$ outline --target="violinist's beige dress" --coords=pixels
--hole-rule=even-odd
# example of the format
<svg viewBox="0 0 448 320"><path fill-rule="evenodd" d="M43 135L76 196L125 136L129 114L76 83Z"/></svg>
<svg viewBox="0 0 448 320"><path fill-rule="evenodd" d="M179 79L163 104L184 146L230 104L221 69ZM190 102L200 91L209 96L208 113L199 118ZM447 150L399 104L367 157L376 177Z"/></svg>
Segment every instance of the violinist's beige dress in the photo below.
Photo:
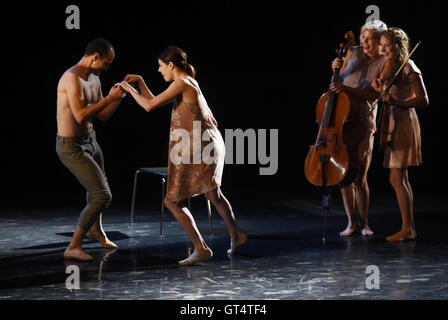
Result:
<svg viewBox="0 0 448 320"><path fill-rule="evenodd" d="M347 145L351 161L356 165L362 163L366 164L370 163L373 148L374 138L374 134L376 130L376 121L377 107L371 113L369 102L362 98L352 94L348 93L350 99L351 107L348 121L345 125L343 134L344 142ZM380 55L375 58L366 61L361 58L361 48L358 46L354 46L346 67L341 75L341 79L344 85L361 90L374 90L371 86L372 81L381 74L385 61L384 57Z"/></svg>
<svg viewBox="0 0 448 320"><path fill-rule="evenodd" d="M416 113L415 108L402 108L395 106L391 106L389 117L389 130L392 134L392 142L391 147L387 147L385 151L384 161L383 165L387 168L406 168L409 166L419 166L422 162L420 128L419 121ZM421 76L420 71L413 61L410 59L403 69L403 75L400 81L390 89L390 93L395 100L404 100L413 98L414 94L410 85L408 78L411 73L416 73Z"/></svg>
<svg viewBox="0 0 448 320"><path fill-rule="evenodd" d="M204 193L212 190L221 185L222 174L224 165L225 155L225 143L217 127L217 123L201 91L197 82L191 76L183 79L187 84L194 87L198 93L198 102L193 104L182 101L180 96L174 103L172 111L168 160L167 199L171 201L181 201Z"/></svg>

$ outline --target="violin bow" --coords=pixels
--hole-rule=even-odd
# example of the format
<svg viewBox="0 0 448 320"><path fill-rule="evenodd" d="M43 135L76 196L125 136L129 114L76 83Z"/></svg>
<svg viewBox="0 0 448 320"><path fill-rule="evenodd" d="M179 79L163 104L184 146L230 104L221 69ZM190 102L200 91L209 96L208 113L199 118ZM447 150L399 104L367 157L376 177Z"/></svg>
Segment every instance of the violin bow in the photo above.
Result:
<svg viewBox="0 0 448 320"><path fill-rule="evenodd" d="M419 41L415 46L403 63L394 75L392 79L386 88L383 92L384 93L388 93L393 83L410 58L414 53L417 48L421 45L421 41ZM375 134L377 138L379 136L381 129L383 112L384 110L384 105L383 103L381 107L379 110L376 121L376 130ZM378 101L382 98L380 97L373 102L373 104L368 103L370 110L370 114L373 112L378 105ZM378 143L380 143L379 139L378 138Z"/></svg>
<svg viewBox="0 0 448 320"><path fill-rule="evenodd" d="M421 44L421 39L415 46L408 56L394 75L392 79L389 84L383 92L383 93L387 93L390 89L392 86L393 82L394 82L401 71L407 63L416 50ZM369 107L370 107L369 114L370 114L374 111L378 104L378 102L380 98L377 98L372 104L368 103Z"/></svg>
<svg viewBox="0 0 448 320"><path fill-rule="evenodd" d="M384 92L388 92L389 91L391 87L393 82L394 82L398 75L404 67L416 50L421 44L421 41L419 41L415 46L403 63L394 75L394 76L392 79L392 80L386 88Z"/></svg>

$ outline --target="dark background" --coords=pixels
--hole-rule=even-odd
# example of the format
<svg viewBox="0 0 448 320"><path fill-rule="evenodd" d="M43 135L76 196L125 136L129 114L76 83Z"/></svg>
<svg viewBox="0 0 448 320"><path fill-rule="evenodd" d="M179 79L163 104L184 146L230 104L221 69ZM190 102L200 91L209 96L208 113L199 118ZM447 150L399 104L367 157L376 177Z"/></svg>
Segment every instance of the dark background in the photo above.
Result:
<svg viewBox="0 0 448 320"><path fill-rule="evenodd" d="M116 58L110 69L101 75L103 94L107 94L111 86L129 73L141 74L154 94L158 94L168 86L157 71L157 55L172 43L186 50L190 62L196 67L198 80L223 134L225 129L279 129L279 169L275 176L258 176L259 165L225 165L222 190L236 196L252 190L272 191L273 200L280 193L300 197L318 195L315 188L306 181L303 171L303 164L309 148L316 136L315 107L319 97L327 90L331 74L330 64L346 31L353 30L356 36L369 15L364 11L370 3L380 7L380 18L390 26L399 26L409 34L413 45L420 39L423 43L413 58L422 71L430 100L430 107L418 110L423 140L423 166L410 169L410 177L415 193L443 194L447 174L444 168L445 140L445 84L444 29L439 27L446 19L441 6L435 2L401 3L360 1L342 3L281 1L242 3L236 1L182 2L124 1L120 2L62 2L55 3L15 3L3 10L3 66L2 137L2 205L22 206L54 203L59 199L74 197L78 201L83 192L77 181L60 162L55 152L56 118L56 87L62 73L80 60L86 44L95 37L106 37L116 48ZM165 107L148 114L130 98L126 98L114 116L106 123L95 121L98 140L103 150L108 178L115 201L130 202L134 169L143 166L166 166L171 107ZM388 172L381 167L381 154L375 154L369 175L370 188L373 194L394 194L388 183ZM69 30L65 28L66 8L70 4L78 4L81 14L81 30ZM158 183L148 183L147 188L159 187Z"/></svg>

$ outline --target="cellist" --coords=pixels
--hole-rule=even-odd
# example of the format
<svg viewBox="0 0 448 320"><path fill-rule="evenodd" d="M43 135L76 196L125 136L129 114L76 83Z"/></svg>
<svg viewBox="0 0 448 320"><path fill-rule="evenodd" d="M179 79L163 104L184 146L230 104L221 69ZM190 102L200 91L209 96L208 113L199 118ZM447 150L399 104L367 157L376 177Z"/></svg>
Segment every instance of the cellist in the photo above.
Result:
<svg viewBox="0 0 448 320"><path fill-rule="evenodd" d="M379 51L380 38L381 32L387 30L386 24L379 20L374 20L365 24L361 29L359 46L353 46L341 62L337 57L332 63L333 70L340 68L341 82L330 84L330 90L337 93L344 91L349 95L351 106L349 121L344 127L344 142L348 148L350 160L355 165L357 173L354 182L340 189L348 220L347 228L338 234L345 237L354 234L358 224L363 236L372 236L373 232L368 225L368 213L370 194L367 179L367 173L371 162L376 121L376 108L372 111L371 102L375 101L380 95L371 85L372 81L379 75L384 65L384 58ZM355 218L356 203L357 204L360 220L357 225Z"/></svg>
<svg viewBox="0 0 448 320"><path fill-rule="evenodd" d="M408 240L415 240L416 236L413 214L413 194L408 175L408 166L418 166L422 163L420 127L415 108L420 107L425 107L429 104L429 100L420 70L412 60L405 61L409 54L409 39L405 32L398 28L390 28L382 34L380 42L380 50L386 60L385 67L380 77L374 80L372 87L383 93L385 87L390 84L392 78L403 63L404 67L393 82L389 92L381 95L382 100L390 106L385 116L389 119L385 133L389 136L384 140L388 141L385 150L383 166L390 169L390 175L389 180L395 192L401 212L402 222L402 227L400 231L386 238L387 241L394 242Z"/></svg>

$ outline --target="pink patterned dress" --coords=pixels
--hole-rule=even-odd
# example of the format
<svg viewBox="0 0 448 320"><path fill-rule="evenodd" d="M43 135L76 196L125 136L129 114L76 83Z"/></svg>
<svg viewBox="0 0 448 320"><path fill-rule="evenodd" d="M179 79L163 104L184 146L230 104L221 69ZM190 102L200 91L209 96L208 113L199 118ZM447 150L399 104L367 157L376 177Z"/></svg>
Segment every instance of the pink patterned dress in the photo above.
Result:
<svg viewBox="0 0 448 320"><path fill-rule="evenodd" d="M173 106L171 119L169 153L168 159L167 198L171 201L181 201L204 193L212 190L221 185L222 175L225 157L225 143L217 127L217 123L202 93L196 80L190 77L182 79L188 85L193 87L198 93L197 103L188 103L182 100L181 96L176 100Z"/></svg>

